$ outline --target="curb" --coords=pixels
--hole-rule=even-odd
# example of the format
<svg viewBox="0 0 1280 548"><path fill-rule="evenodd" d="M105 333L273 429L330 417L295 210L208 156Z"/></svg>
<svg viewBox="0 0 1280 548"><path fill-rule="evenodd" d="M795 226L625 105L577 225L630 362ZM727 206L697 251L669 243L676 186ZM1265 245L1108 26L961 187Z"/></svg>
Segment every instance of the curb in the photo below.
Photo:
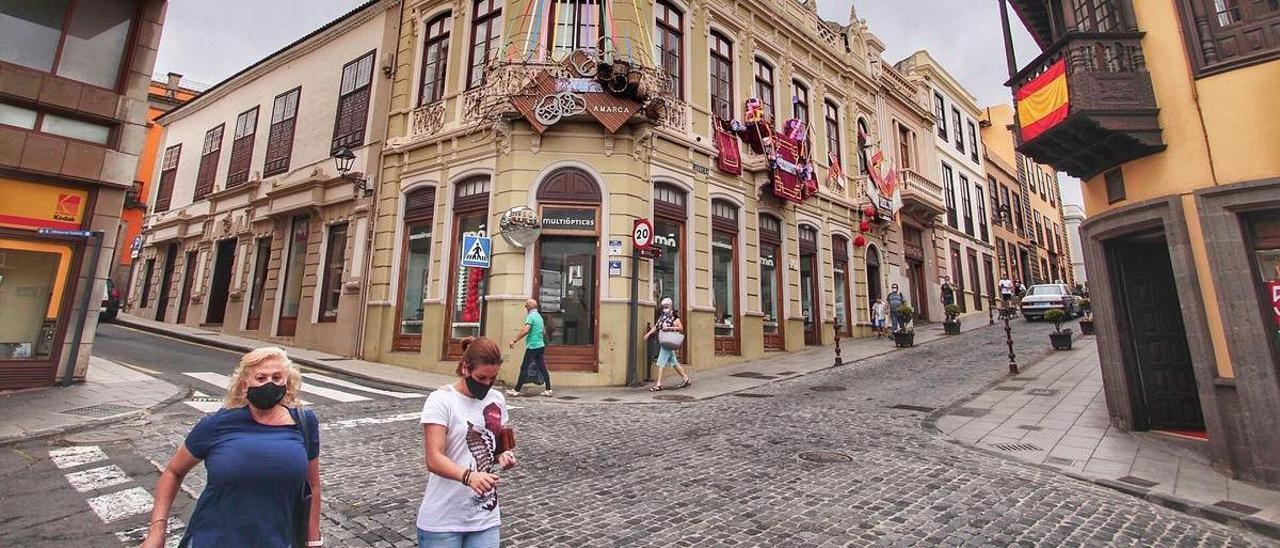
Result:
<svg viewBox="0 0 1280 548"><path fill-rule="evenodd" d="M69 426L48 428L25 433L19 436L12 436L0 438L0 447L13 445L18 443L41 440L46 438L79 432L130 420L141 418L150 415L153 410L180 402L188 398L191 393L190 387L180 387L173 385L179 389L172 395L148 407L127 413L84 421Z"/></svg>
<svg viewBox="0 0 1280 548"><path fill-rule="evenodd" d="M1147 501L1194 517L1198 517L1272 538L1280 540L1280 524L1210 505L1202 504L1168 494L1153 492L1145 488L1105 478L1093 477L1042 463L1029 462L1010 455L958 440L947 435L937 428L936 423L939 418L985 393L1006 380L1016 375L1006 374L976 391L933 412L921 420L921 428L926 432L942 438L950 443L986 454L1109 489ZM1025 367L1020 367L1020 375L1057 351L1049 350L1035 356L1035 360ZM1072 341L1085 337L1080 332Z"/></svg>
<svg viewBox="0 0 1280 548"><path fill-rule="evenodd" d="M133 322L120 316L113 322L118 325L183 341L226 350L240 352L248 352L254 348L250 346L231 343L219 340L211 340L198 336L156 328L152 326ZM429 387L398 381L384 379L374 376L334 367L319 361L304 358L290 357L293 362L322 371L339 374L401 388L417 391L432 391L438 387Z"/></svg>

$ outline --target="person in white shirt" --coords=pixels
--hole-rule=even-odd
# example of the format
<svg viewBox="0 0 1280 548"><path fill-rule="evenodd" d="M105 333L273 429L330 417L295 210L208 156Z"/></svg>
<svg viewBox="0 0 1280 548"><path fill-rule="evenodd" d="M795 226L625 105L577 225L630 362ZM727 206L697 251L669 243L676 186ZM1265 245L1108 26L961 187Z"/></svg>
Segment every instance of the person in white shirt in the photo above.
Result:
<svg viewBox="0 0 1280 548"><path fill-rule="evenodd" d="M421 417L427 466L429 473L423 499L416 518L419 548L449 547L496 548L500 545L501 518L498 499L499 469L506 470L516 465L515 455L501 440L509 417L502 391L492 389L502 363L501 349L491 339L479 338L463 340L463 356L457 368L459 380L432 392L424 404Z"/></svg>
<svg viewBox="0 0 1280 548"><path fill-rule="evenodd" d="M1014 288L1014 283L1008 276L1006 271L1002 276L998 283L1000 293L1004 308L1008 308L1012 300Z"/></svg>
<svg viewBox="0 0 1280 548"><path fill-rule="evenodd" d="M885 334L885 325L887 321L889 312L888 306L883 299L878 296L872 308L872 326L877 338L882 338Z"/></svg>

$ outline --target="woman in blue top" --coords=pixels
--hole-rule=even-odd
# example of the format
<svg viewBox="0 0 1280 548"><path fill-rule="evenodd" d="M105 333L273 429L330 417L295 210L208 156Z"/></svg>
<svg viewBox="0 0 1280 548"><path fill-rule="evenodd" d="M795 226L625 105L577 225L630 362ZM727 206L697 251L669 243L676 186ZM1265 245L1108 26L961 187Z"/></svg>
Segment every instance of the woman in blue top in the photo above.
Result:
<svg viewBox="0 0 1280 548"><path fill-rule="evenodd" d="M207 468L207 484L190 518L181 546L194 547L238 547L289 548L295 546L294 513L307 483L311 488L311 505L306 546L323 546L319 529L320 499L318 420L309 409L304 414L310 443L305 445L296 410L302 375L280 348L258 348L243 356L231 379L224 407L200 420L164 470L158 482L148 535L142 546L148 548L163 546L172 502L185 475L202 460Z"/></svg>

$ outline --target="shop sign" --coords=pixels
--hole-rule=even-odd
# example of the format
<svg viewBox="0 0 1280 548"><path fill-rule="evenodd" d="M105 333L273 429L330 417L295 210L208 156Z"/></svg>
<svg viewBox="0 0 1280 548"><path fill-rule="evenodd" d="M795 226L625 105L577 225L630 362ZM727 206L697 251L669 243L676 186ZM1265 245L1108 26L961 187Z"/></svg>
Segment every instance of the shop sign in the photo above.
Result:
<svg viewBox="0 0 1280 548"><path fill-rule="evenodd" d="M771 267L775 266L775 260L771 257L765 256L761 256L759 260L761 266L767 267Z"/></svg>
<svg viewBox="0 0 1280 548"><path fill-rule="evenodd" d="M694 172L705 175L709 174L709 170L707 166L704 166L696 163L692 163L691 168Z"/></svg>
<svg viewBox="0 0 1280 548"><path fill-rule="evenodd" d="M622 275L622 260L611 259L608 263L608 269L609 275L614 277Z"/></svg>
<svg viewBox="0 0 1280 548"><path fill-rule="evenodd" d="M78 230L82 226L89 198L89 191L7 179L0 179L0 226L30 230L39 229Z"/></svg>
<svg viewBox="0 0 1280 548"><path fill-rule="evenodd" d="M623 241L619 239L609 239L608 242L608 252L609 256L619 256L623 255Z"/></svg>
<svg viewBox="0 0 1280 548"><path fill-rule="evenodd" d="M578 231L585 232L596 232L596 210L591 208L568 208L546 207L542 213L542 226L544 230Z"/></svg>
<svg viewBox="0 0 1280 548"><path fill-rule="evenodd" d="M654 242L658 245L674 250L678 248L678 242L676 234L664 235L655 234L653 238Z"/></svg>

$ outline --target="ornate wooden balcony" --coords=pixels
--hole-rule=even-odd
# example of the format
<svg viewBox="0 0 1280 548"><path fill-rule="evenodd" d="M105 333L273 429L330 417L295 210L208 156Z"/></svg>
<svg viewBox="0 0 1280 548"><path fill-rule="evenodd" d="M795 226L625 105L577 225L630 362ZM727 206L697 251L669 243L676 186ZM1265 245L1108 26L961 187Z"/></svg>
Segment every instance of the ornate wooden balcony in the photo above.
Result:
<svg viewBox="0 0 1280 548"><path fill-rule="evenodd" d="M946 209L943 200L943 189L941 185L925 176L911 169L900 169L902 189L901 194L903 210L910 215L927 219L945 213Z"/></svg>
<svg viewBox="0 0 1280 548"><path fill-rule="evenodd" d="M1161 151L1165 148L1157 118L1158 108L1141 46L1142 33L1073 33L1065 35L1024 68L1008 82L1017 97L1022 89L1053 68L1058 61L1064 61L1067 96L1067 117L1030 138L1025 138L1027 120L1021 120L1018 151L1041 163L1081 178L1087 178L1125 162Z"/></svg>

